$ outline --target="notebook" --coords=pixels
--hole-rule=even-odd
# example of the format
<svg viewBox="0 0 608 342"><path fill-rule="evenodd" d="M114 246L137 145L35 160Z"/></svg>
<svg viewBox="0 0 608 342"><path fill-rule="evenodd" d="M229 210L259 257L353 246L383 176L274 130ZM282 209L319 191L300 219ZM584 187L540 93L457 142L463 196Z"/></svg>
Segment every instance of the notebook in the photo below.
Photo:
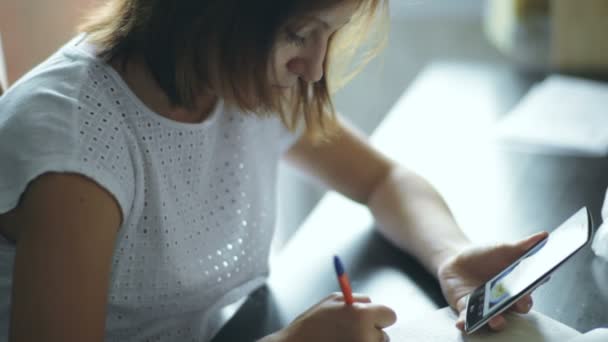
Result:
<svg viewBox="0 0 608 342"><path fill-rule="evenodd" d="M484 328L470 335L466 335L455 327L457 316L451 308L447 307L406 322L399 322L385 330L389 336L391 342L410 341L441 342L508 342L515 341L538 342L585 342L608 341L608 329L599 329L589 334L590 339L581 339L588 334L583 335L576 330L547 316L535 311L525 314L506 313L508 325L502 332L494 332Z"/></svg>

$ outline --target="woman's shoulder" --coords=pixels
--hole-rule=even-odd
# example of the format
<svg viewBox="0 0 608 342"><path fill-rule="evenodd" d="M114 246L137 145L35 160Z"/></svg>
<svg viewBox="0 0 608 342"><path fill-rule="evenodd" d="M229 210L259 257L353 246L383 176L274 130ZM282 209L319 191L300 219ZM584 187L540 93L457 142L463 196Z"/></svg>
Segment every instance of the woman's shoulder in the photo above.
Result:
<svg viewBox="0 0 608 342"><path fill-rule="evenodd" d="M85 102L83 90L93 86L95 81L95 68L101 62L86 52L79 44L82 37L80 36L73 39L59 49L44 61L25 74L10 87L0 99L0 123L10 117L17 115L25 116L30 115L53 115L58 114L64 116Z"/></svg>
<svg viewBox="0 0 608 342"><path fill-rule="evenodd" d="M94 87L101 73L95 71L99 61L80 52L68 44L20 79L0 99L0 159L6 161L5 167L0 167L0 188L11 189L0 196L0 210L3 205L10 207L32 179L44 172L72 172L82 174L96 181L117 197L123 208L128 208L132 196L133 170L125 134L120 129L121 119L116 115L99 115L104 108L99 108L100 101L110 97Z"/></svg>
<svg viewBox="0 0 608 342"><path fill-rule="evenodd" d="M48 136L74 138L74 133L85 126L91 126L97 121L87 117L87 113L97 113L102 103L106 104L111 102L111 96L104 91L99 85L105 76L102 62L86 49L86 45L82 44L83 36L78 36L66 44L44 61L24 75L8 89L6 93L0 97L0 135L19 132L23 134L38 134L42 136Z"/></svg>

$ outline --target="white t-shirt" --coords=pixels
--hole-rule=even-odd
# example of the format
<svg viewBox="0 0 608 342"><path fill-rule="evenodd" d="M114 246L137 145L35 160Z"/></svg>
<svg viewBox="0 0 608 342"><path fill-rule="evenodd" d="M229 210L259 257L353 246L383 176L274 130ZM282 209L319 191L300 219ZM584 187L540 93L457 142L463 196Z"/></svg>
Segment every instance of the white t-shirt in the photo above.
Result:
<svg viewBox="0 0 608 342"><path fill-rule="evenodd" d="M298 137L285 129L277 117L265 118L228 109L220 101L209 118L201 123L192 124L173 121L151 111L134 95L116 72L95 56L94 49L81 34L22 78L0 98L0 214L15 207L28 182L45 172L73 172L89 177L112 194L120 206L124 219L119 231L113 257L106 324L106 341L208 341L220 328L213 318L222 307L245 296L264 283L268 270L268 258L275 222L275 191L279 158ZM4 239L0 239L0 341L7 341L12 271L15 246Z"/></svg>

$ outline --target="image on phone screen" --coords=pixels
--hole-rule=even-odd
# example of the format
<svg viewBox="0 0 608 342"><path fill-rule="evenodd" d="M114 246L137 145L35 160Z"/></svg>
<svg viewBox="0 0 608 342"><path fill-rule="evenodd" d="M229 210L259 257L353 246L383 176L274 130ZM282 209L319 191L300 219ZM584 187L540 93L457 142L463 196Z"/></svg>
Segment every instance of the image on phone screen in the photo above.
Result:
<svg viewBox="0 0 608 342"><path fill-rule="evenodd" d="M592 233L592 223L588 210L584 207L578 211L557 228L545 239L536 244L517 260L470 294L467 300L465 324L465 333L471 333L482 326L493 317L497 315L509 307L522 297L544 282L547 277L569 258L590 241Z"/></svg>

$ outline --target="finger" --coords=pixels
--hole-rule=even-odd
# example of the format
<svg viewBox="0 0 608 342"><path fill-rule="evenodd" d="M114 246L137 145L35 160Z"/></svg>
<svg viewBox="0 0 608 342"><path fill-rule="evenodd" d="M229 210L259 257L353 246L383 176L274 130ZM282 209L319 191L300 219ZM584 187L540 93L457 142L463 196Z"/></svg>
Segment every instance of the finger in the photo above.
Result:
<svg viewBox="0 0 608 342"><path fill-rule="evenodd" d="M463 296L457 301L456 306L456 310L459 312L461 312L465 310L466 308L466 304L468 299L467 297L469 296Z"/></svg>
<svg viewBox="0 0 608 342"><path fill-rule="evenodd" d="M370 297L366 295L358 293L353 293L353 298L354 302L363 303L370 303L372 302ZM344 299L344 297L341 298Z"/></svg>
<svg viewBox="0 0 608 342"><path fill-rule="evenodd" d="M366 308L372 313L373 317L374 326L378 329L383 329L392 325L396 322L397 318L396 313L391 309L385 306L381 305L376 305L372 304Z"/></svg>
<svg viewBox="0 0 608 342"><path fill-rule="evenodd" d="M528 313L531 309L533 302L532 298L530 295L526 295L521 299L514 304L509 310L514 311L520 313Z"/></svg>
<svg viewBox="0 0 608 342"><path fill-rule="evenodd" d="M519 241L516 245L520 249L522 253L527 251L539 242L547 238L548 237L548 233L544 231L532 235L527 238L524 239Z"/></svg>
<svg viewBox="0 0 608 342"><path fill-rule="evenodd" d="M498 315L489 320L488 325L491 329L495 331L499 331L505 328L506 324L506 320L503 315Z"/></svg>
<svg viewBox="0 0 608 342"><path fill-rule="evenodd" d="M353 295L353 301L357 303L371 303L371 299L370 297L363 294L360 294L356 293L354 294ZM345 300L343 294L340 292L334 292L323 300L324 301L337 301L344 302Z"/></svg>
<svg viewBox="0 0 608 342"><path fill-rule="evenodd" d="M465 318L466 312L465 310L461 310L460 313L455 325L460 330L464 332L465 326Z"/></svg>
<svg viewBox="0 0 608 342"><path fill-rule="evenodd" d="M539 286L543 285L548 282L551 278L551 276L547 276L541 283Z"/></svg>
<svg viewBox="0 0 608 342"><path fill-rule="evenodd" d="M382 342L390 342L390 338L387 333L383 330L378 330L381 332L381 336L379 341Z"/></svg>
<svg viewBox="0 0 608 342"><path fill-rule="evenodd" d="M357 295L353 294L353 302L356 303L362 303L367 304L372 302L370 297L363 295ZM339 296L334 297L334 299L335 301L344 302L345 300L344 296L341 294L337 295Z"/></svg>
<svg viewBox="0 0 608 342"><path fill-rule="evenodd" d="M390 341L390 339L388 335L381 329L374 329L369 331L367 331L364 336L363 334L361 337L363 341L384 342Z"/></svg>

